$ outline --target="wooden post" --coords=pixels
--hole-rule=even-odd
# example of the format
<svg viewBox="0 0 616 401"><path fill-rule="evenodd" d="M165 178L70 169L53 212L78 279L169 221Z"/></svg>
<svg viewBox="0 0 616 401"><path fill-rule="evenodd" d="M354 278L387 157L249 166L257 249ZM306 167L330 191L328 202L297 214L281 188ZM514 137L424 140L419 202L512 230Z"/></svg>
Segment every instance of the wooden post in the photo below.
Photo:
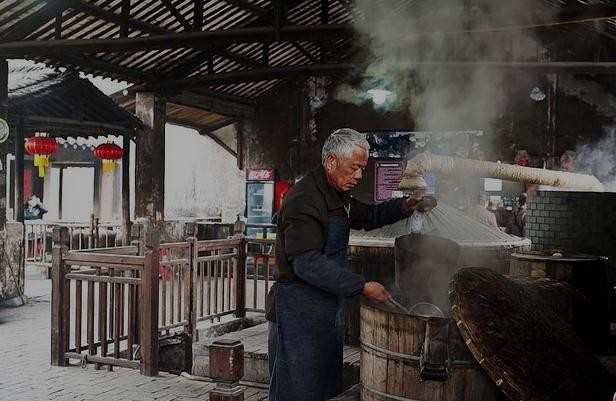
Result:
<svg viewBox="0 0 616 401"><path fill-rule="evenodd" d="M51 364L55 366L68 366L68 359L64 357L68 349L70 326L70 286L69 281L65 279L65 266L63 259L68 249L68 228L64 227L57 227L53 229L52 272L52 290L51 313Z"/></svg>
<svg viewBox="0 0 616 401"><path fill-rule="evenodd" d="M150 376L154 376L158 375L158 324L159 302L159 255L160 233L157 227L152 224L146 224L145 233L145 245L146 249L144 266L141 277L141 287L140 285L141 296L139 302L141 310L140 317L140 340L142 361L141 370L143 375Z"/></svg>
<svg viewBox="0 0 616 401"><path fill-rule="evenodd" d="M138 92L136 96L135 114L143 122L144 128L136 138L135 189L135 218L149 218L155 221L164 221L164 188L165 166L165 138L166 104L165 99L158 94Z"/></svg>
<svg viewBox="0 0 616 401"><path fill-rule="evenodd" d="M130 136L126 132L123 137L123 148L124 152L122 160L122 215L121 213L123 236L123 245L129 245L131 241L130 236L131 229L130 212Z"/></svg>
<svg viewBox="0 0 616 401"><path fill-rule="evenodd" d="M14 198L15 206L14 217L17 222L24 223L24 198L23 194L24 180L24 152L25 148L24 137L24 119L23 115L20 115L19 122L15 129L14 142L15 165L14 178Z"/></svg>
<svg viewBox="0 0 616 401"><path fill-rule="evenodd" d="M102 170L98 162L94 167L94 180L93 203L93 214L96 216L101 216L101 178Z"/></svg>
<svg viewBox="0 0 616 401"><path fill-rule="evenodd" d="M246 270L246 240L243 236L238 248L237 268L236 287L236 307L235 316L238 318L244 318L246 314L246 280L245 276Z"/></svg>
<svg viewBox="0 0 616 401"><path fill-rule="evenodd" d="M63 175L64 167L60 167L59 170L59 179L58 183L59 187L58 194L58 220L62 220L63 216L63 212L62 208L63 204Z"/></svg>
<svg viewBox="0 0 616 401"><path fill-rule="evenodd" d="M196 329L196 311L194 299L195 295L194 288L194 272L197 266L197 259L198 255L197 248L197 237L190 237L186 240L188 241L190 250L189 255L190 260L188 264L188 268L184 270L184 274L182 278L183 285L184 311L184 317L188 322L187 330L192 342L198 341Z"/></svg>
<svg viewBox="0 0 616 401"><path fill-rule="evenodd" d="M6 221L6 209L7 205L6 190L6 178L7 166L3 165L7 162L8 146L8 140L1 144L0 145L0 224L0 230L4 229ZM8 61L0 57L0 118L8 122Z"/></svg>
<svg viewBox="0 0 616 401"><path fill-rule="evenodd" d="M244 133L245 125L242 121L236 122L236 144L237 142L236 154L237 166L239 170L244 170L244 159L245 155L244 148Z"/></svg>

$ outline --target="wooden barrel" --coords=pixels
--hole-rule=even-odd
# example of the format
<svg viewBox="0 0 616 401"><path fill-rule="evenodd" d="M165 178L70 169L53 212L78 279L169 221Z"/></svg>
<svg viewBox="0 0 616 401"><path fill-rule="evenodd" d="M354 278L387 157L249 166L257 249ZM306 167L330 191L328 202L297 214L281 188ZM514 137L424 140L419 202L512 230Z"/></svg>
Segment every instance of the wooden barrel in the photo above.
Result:
<svg viewBox="0 0 616 401"><path fill-rule="evenodd" d="M356 237L351 237L348 249L349 266L352 271L361 275L368 281L376 281L391 289L393 285L395 265L393 240L381 239L375 239ZM359 345L359 328L360 324L359 311L359 297L348 301L346 306L345 317L345 336L344 341L346 345L356 346Z"/></svg>
<svg viewBox="0 0 616 401"><path fill-rule="evenodd" d="M515 278L539 279L546 278L567 283L587 299L590 304L590 309L577 310L574 325L587 344L596 351L601 351L608 345L610 330L610 305L607 258L598 256L584 255L580 254L556 253L556 251L529 251L521 253L512 253L509 276Z"/></svg>
<svg viewBox="0 0 616 401"><path fill-rule="evenodd" d="M466 347L455 325L451 319L402 314L382 306L363 301L360 309L361 323L360 329L361 353L360 379L362 386L361 401L487 401L498 400L500 392L496 386L476 362Z"/></svg>

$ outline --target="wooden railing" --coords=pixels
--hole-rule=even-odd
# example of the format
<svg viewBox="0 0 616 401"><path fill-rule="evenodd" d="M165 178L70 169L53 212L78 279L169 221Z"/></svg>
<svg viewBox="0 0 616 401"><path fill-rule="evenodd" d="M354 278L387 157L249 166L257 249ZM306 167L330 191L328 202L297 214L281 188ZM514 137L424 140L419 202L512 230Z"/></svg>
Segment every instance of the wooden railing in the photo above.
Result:
<svg viewBox="0 0 616 401"><path fill-rule="evenodd" d="M68 230L68 250L74 250L115 247L122 244L122 228L120 223L101 223L96 218L90 224L86 223L54 222L30 221L25 221L25 259L26 263L48 266L51 266L52 256L52 233L54 228L59 227L66 227Z"/></svg>
<svg viewBox="0 0 616 401"><path fill-rule="evenodd" d="M115 253L90 251L82 252L68 250L69 232L66 227L54 229L52 281L51 330L51 364L65 367L70 359L80 360L83 366L93 362L98 369L101 365L139 368L143 374L150 376L158 374L158 256L150 250L139 256L135 247L114 248Z"/></svg>
<svg viewBox="0 0 616 401"><path fill-rule="evenodd" d="M95 363L98 368L102 365L140 368L144 374L156 374L159 366L156 357L159 337L184 333L197 342L196 323L202 321L220 321L223 316L233 314L242 319L247 311L264 312L266 294L273 283L274 259L274 239L249 239L242 236L227 239L198 241L192 237L183 242L165 243L144 253L146 247L138 242L133 246L87 249L76 251L69 251L69 231L67 227L59 227L54 230L52 289L52 364L65 366L69 358L80 359L83 364Z"/></svg>
<svg viewBox="0 0 616 401"><path fill-rule="evenodd" d="M274 282L275 260L275 239L246 238L246 248L247 252L246 263L246 292L248 301L246 311L265 313L265 297L271 286Z"/></svg>

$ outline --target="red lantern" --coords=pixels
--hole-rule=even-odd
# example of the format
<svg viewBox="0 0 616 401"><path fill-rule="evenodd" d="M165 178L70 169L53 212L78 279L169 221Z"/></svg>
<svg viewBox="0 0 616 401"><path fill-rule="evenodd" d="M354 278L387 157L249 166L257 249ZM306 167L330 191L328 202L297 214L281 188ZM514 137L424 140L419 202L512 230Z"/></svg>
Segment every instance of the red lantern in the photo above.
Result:
<svg viewBox="0 0 616 401"><path fill-rule="evenodd" d="M99 159L103 160L103 172L113 172L115 165L115 161L122 158L124 152L122 148L115 144L111 143L107 143L97 146L94 150L94 155Z"/></svg>
<svg viewBox="0 0 616 401"><path fill-rule="evenodd" d="M49 164L48 157L58 150L58 144L54 138L43 136L36 136L33 137L26 138L25 149L28 154L34 156L34 166L38 167L39 177L43 178L45 175L45 170Z"/></svg>

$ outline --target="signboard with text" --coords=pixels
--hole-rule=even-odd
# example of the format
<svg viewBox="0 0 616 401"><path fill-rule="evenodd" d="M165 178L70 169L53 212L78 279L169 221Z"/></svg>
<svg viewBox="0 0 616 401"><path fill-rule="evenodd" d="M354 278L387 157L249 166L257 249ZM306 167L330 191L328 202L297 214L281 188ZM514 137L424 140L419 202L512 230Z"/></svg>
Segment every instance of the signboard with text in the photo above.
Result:
<svg viewBox="0 0 616 401"><path fill-rule="evenodd" d="M398 190L398 186L401 180L403 169L403 162L377 161L375 164L375 185L374 198L375 202L382 202L390 199L392 195L392 192Z"/></svg>
<svg viewBox="0 0 616 401"><path fill-rule="evenodd" d="M274 170L272 169L257 169L255 170L249 170L247 176L247 180L250 181L274 181L275 175Z"/></svg>

